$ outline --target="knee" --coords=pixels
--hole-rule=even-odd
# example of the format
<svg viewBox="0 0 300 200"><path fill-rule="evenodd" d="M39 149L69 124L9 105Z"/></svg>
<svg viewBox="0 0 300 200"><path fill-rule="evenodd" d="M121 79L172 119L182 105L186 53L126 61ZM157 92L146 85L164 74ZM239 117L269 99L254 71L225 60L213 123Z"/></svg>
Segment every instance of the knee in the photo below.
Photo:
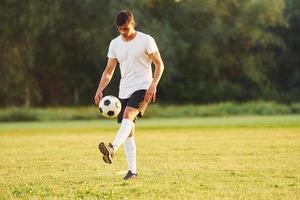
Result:
<svg viewBox="0 0 300 200"><path fill-rule="evenodd" d="M123 114L123 119L129 119L130 117L130 113L126 108Z"/></svg>
<svg viewBox="0 0 300 200"><path fill-rule="evenodd" d="M129 119L133 121L137 115L138 111L135 109L127 108L126 107L123 115L123 119Z"/></svg>

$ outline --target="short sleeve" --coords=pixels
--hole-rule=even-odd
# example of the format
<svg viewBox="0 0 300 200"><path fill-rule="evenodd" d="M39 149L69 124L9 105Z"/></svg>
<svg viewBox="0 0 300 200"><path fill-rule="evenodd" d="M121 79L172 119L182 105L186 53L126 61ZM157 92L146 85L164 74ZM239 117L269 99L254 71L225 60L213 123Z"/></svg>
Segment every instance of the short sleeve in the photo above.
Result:
<svg viewBox="0 0 300 200"><path fill-rule="evenodd" d="M146 50L148 54L153 53L159 50L158 49L158 48L155 41L153 37L149 36L147 40Z"/></svg>
<svg viewBox="0 0 300 200"><path fill-rule="evenodd" d="M113 42L111 41L110 43L108 52L107 57L110 58L116 58L116 55L115 54Z"/></svg>

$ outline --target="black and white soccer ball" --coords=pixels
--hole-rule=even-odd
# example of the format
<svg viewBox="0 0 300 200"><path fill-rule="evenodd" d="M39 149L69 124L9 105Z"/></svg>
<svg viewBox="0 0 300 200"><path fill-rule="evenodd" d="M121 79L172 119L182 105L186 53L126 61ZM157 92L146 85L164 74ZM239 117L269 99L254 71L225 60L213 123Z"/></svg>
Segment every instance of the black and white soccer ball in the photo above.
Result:
<svg viewBox="0 0 300 200"><path fill-rule="evenodd" d="M117 117L121 110L121 103L117 97L110 95L102 98L99 104L99 110L102 116L109 118L113 118Z"/></svg>

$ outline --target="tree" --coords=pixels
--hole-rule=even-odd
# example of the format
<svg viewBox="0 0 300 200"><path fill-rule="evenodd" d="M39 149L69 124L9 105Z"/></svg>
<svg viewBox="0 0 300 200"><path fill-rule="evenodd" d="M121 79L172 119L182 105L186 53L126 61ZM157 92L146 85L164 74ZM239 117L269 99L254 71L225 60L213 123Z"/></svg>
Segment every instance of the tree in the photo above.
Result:
<svg viewBox="0 0 300 200"><path fill-rule="evenodd" d="M300 40L299 36L300 32L300 2L295 0L286 0L286 6L285 15L288 20L288 27L278 27L274 32L280 36L284 42L286 46L277 50L278 58L276 61L280 64L276 75L277 85L280 95L281 100L285 102L294 102L300 100L300 60L299 56L300 52Z"/></svg>
<svg viewBox="0 0 300 200"><path fill-rule="evenodd" d="M83 105L93 103L93 97L107 60L106 56L110 40L119 34L114 24L115 14L122 9L128 9L133 11L136 17L137 29L153 36L156 40L165 64L165 72L160 83L158 92L159 100L164 102L185 103L217 102L222 101L244 101L260 99L271 100L279 100L287 102L298 101L300 97L299 40L300 4L295 0L246 0L242 1L232 0L129 0L125 1L93 0L68 0L54 1L46 0L41 2L33 0L24 1L4 0L0 2L0 105L4 106L11 105L43 105ZM104 94L117 94L118 88L119 69Z"/></svg>

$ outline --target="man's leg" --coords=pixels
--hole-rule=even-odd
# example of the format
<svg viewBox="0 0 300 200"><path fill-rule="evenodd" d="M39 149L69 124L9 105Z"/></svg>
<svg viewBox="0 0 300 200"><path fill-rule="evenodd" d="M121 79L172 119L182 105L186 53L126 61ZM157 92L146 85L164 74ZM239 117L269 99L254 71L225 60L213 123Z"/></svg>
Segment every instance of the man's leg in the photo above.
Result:
<svg viewBox="0 0 300 200"><path fill-rule="evenodd" d="M113 142L112 141L113 149L116 151L125 141L130 134L135 124L134 122L133 122L137 115L138 115L139 111L135 108L130 107L126 107L124 113L122 122L118 132L117 133Z"/></svg>
<svg viewBox="0 0 300 200"><path fill-rule="evenodd" d="M99 148L103 156L103 160L107 163L112 163L112 159L116 150L121 146L121 144L127 141L129 141L125 143L129 144L129 148L133 156L129 156L133 158L130 162L130 157L128 160L128 165L133 166L129 169L134 169L132 170L136 172L136 148L135 144L134 137L128 139L128 136L133 136L134 130L135 120L137 116L142 117L147 107L147 103L143 101L146 91L147 90L138 90L132 94L132 96L128 99L121 99L122 109L118 117L118 123L122 123L118 131L112 144L106 145L102 142L99 144ZM123 178L126 179L130 177L137 176L134 174L129 170L127 175ZM132 135L129 134L132 133Z"/></svg>
<svg viewBox="0 0 300 200"><path fill-rule="evenodd" d="M124 145L125 153L127 160L128 164L128 168L133 174L137 174L136 163L136 146L134 136L135 127L133 127L131 132L127 139L125 140Z"/></svg>
<svg viewBox="0 0 300 200"><path fill-rule="evenodd" d="M115 153L118 149L125 141L130 134L133 127L135 123L133 122L135 118L139 112L137 109L130 107L127 106L124 111L123 118L121 125L116 135L114 140L111 144L107 145L105 143L101 142L99 145L99 149L102 154L103 154L103 158L104 162L111 164Z"/></svg>

